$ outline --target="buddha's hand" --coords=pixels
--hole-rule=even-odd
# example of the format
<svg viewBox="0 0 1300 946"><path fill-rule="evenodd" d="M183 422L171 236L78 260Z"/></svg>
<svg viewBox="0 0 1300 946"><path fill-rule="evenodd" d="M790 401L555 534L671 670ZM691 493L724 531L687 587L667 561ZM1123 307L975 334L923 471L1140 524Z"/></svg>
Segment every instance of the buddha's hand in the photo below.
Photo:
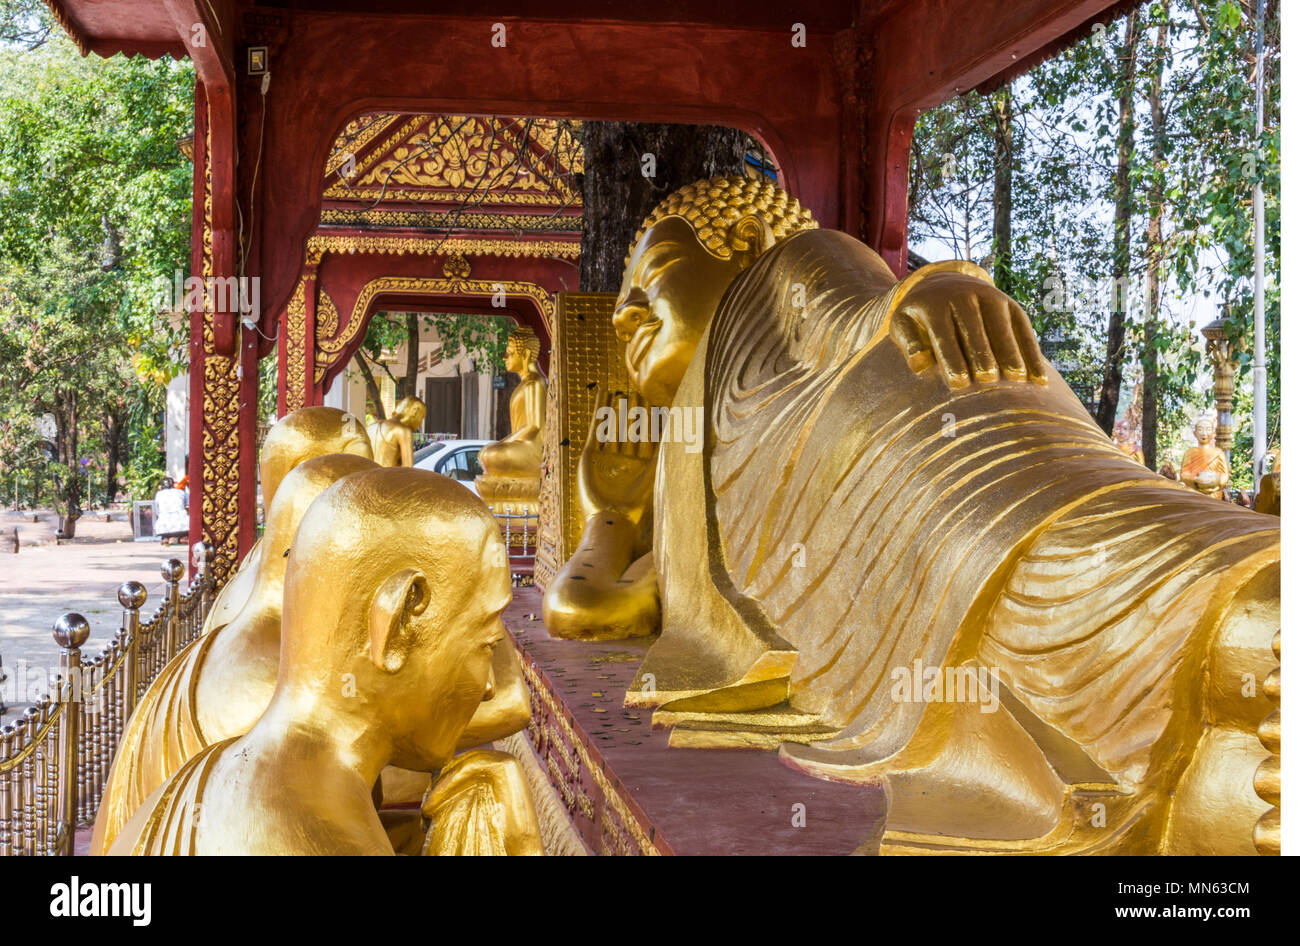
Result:
<svg viewBox="0 0 1300 946"><path fill-rule="evenodd" d="M1005 293L978 277L954 271L938 271L916 282L898 303L890 319L891 335L907 356L910 367L918 373L937 361L950 388L964 388L972 382L993 382L1001 379L1047 384L1047 364L1038 345L1036 334L1024 310Z"/></svg>
<svg viewBox="0 0 1300 946"><path fill-rule="evenodd" d="M648 438L648 403L638 394L608 393L603 387L598 390L591 425L578 465L578 491L584 514L590 516L602 510L611 510L625 516L635 524L642 521L651 507L658 444ZM636 408L646 411L645 437L629 438L629 432L639 432L633 421Z"/></svg>

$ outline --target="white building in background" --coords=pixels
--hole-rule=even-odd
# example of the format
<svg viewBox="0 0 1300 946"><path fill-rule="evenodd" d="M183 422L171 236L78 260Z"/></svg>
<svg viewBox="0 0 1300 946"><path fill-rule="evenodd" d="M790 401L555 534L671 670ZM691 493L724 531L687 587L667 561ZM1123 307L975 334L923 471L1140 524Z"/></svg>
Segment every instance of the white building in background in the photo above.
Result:
<svg viewBox="0 0 1300 946"><path fill-rule="evenodd" d="M188 373L183 373L173 378L167 386L164 440L166 453L166 475L176 480L186 475L186 463L189 452L189 382Z"/></svg>

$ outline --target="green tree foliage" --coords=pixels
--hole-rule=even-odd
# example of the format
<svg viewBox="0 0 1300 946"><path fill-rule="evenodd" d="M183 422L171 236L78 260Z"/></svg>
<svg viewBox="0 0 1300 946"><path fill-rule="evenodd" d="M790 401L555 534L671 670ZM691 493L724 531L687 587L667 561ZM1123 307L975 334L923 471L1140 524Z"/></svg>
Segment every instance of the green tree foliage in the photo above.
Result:
<svg viewBox="0 0 1300 946"><path fill-rule="evenodd" d="M132 488L147 491L161 473L160 436L165 383L186 365L185 322L164 310L161 290L188 268L191 166L176 144L190 130L194 80L191 66L170 60L82 57L59 29L52 29L42 3L0 1L0 356L0 440L6 448L0 489L26 503L57 501L70 528L83 505L113 498L122 467Z"/></svg>
<svg viewBox="0 0 1300 946"><path fill-rule="evenodd" d="M1154 0L1138 8L1136 43L1126 45L1126 18L1094 24L1088 37L989 97L970 92L925 113L916 126L911 167L911 231L913 248L970 259L993 269L998 106L1009 108L1013 127L1010 262L1005 280L1033 318L1049 356L1086 405L1096 411L1105 373L1108 323L1116 310L1122 317L1121 364L1129 393L1143 373L1141 357L1154 362L1158 454L1150 462L1178 461L1191 418L1211 408L1210 366L1192 318L1228 314L1230 335L1240 341L1234 486L1249 485L1253 244L1251 187L1261 180L1265 190L1270 444L1276 443L1280 413L1280 299L1278 2L1268 3L1264 68L1267 107L1264 136L1256 141L1254 103L1256 3L1243 0ZM1128 157L1130 241L1116 259L1116 188L1123 124L1119 107L1131 63L1135 77L1132 150ZM1153 294L1143 285L1150 268L1157 311L1147 312ZM1159 128L1154 125L1151 95L1160 97Z"/></svg>

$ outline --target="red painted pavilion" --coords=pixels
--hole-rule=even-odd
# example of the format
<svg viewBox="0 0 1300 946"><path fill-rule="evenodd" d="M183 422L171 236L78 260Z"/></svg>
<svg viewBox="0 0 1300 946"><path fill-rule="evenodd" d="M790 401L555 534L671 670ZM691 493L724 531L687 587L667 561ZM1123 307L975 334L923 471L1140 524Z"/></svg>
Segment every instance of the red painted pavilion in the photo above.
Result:
<svg viewBox="0 0 1300 946"><path fill-rule="evenodd" d="M991 87L1029 67L1131 4L1131 0L810 0L789 7L736 0L631 5L603 0L439 0L47 0L55 15L84 53L190 57L196 66L192 272L207 278L259 277L261 306L256 324L245 325L231 299L191 313L191 457L201 457L201 474L192 477L192 537L214 543L218 575L225 574L255 540L255 404L259 358L277 355L281 409L317 403L355 350L371 314L384 309L505 313L551 339L552 293L576 285L581 218L570 119L723 124L746 130L776 159L782 182L823 223L861 236L901 273L906 266L907 158L917 113L973 87ZM504 143L527 172L479 191L467 213L465 169L481 159L483 138ZM456 147L441 153L428 145L451 127Z"/></svg>

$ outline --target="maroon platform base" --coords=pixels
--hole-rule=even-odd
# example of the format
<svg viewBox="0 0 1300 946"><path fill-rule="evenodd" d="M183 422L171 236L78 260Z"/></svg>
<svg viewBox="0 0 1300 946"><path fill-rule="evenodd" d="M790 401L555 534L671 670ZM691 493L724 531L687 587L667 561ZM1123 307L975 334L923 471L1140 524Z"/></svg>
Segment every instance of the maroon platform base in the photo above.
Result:
<svg viewBox="0 0 1300 946"><path fill-rule="evenodd" d="M773 751L669 749L667 730L653 730L650 710L624 708L623 695L634 680L648 644L634 641L587 643L551 639L541 622L541 594L536 587L518 588L504 618L520 652L533 699L533 719L528 732L533 747L588 849L598 854L845 855L860 849L874 853L886 809L883 789L819 781L784 767Z"/></svg>

